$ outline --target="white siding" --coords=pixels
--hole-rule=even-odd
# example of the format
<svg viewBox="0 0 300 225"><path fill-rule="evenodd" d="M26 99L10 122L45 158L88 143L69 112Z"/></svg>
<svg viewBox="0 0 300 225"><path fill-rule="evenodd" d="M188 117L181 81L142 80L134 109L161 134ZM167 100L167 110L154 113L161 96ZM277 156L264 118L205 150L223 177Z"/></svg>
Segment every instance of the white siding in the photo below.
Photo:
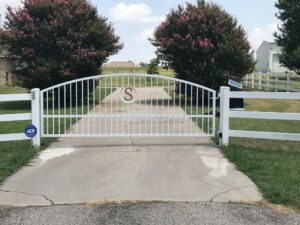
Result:
<svg viewBox="0 0 300 225"><path fill-rule="evenodd" d="M279 62L279 57L278 57L281 53L281 47L276 44L277 43L272 43L264 41L256 53L256 61L257 59L256 70L257 72L266 73L279 73L288 71L288 69L284 67L283 68Z"/></svg>
<svg viewBox="0 0 300 225"><path fill-rule="evenodd" d="M269 61L270 47L269 43L265 42L264 41L258 50L257 49L256 58L256 62L257 60L256 67L256 71L259 72L265 73L270 72L269 69Z"/></svg>

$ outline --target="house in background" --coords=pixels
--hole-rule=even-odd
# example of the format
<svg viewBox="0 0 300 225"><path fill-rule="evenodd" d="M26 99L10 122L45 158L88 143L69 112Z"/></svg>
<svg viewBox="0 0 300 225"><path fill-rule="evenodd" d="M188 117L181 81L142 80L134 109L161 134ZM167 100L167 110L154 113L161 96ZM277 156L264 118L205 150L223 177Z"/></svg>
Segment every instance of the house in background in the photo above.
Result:
<svg viewBox="0 0 300 225"><path fill-rule="evenodd" d="M256 70L257 72L266 73L280 73L288 71L288 69L282 66L281 65L279 61L279 55L281 54L281 50L282 48L275 43L273 42L268 42L264 41L259 48L256 53L256 62L257 60L256 66Z"/></svg>
<svg viewBox="0 0 300 225"><path fill-rule="evenodd" d="M13 65L11 61L8 57L8 52L7 50L4 50L0 51L0 86L10 85L14 84L17 80L15 74L11 71L13 71Z"/></svg>
<svg viewBox="0 0 300 225"><path fill-rule="evenodd" d="M106 64L105 63L103 67L112 68L126 68L135 67L135 63L132 61L114 61L116 62L111 62Z"/></svg>

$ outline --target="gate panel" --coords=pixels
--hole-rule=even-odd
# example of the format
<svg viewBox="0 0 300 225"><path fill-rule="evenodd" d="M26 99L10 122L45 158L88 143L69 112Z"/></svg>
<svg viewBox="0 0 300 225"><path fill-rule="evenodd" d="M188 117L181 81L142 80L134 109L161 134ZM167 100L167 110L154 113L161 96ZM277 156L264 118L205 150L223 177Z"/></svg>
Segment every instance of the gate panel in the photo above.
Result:
<svg viewBox="0 0 300 225"><path fill-rule="evenodd" d="M134 74L114 74L110 75L102 75L80 79L60 84L41 91L41 101L42 137L110 137L163 136L215 136L215 124L216 92L206 87L178 79L156 75Z"/></svg>

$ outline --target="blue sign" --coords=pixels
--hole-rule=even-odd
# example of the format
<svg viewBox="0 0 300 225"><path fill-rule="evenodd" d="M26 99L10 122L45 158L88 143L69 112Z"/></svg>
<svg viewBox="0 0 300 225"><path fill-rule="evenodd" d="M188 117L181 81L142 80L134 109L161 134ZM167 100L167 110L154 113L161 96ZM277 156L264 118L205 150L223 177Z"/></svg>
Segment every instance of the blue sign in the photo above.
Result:
<svg viewBox="0 0 300 225"><path fill-rule="evenodd" d="M31 138L35 137L37 133L37 129L36 126L32 125L29 125L25 127L25 131L24 132L27 137Z"/></svg>

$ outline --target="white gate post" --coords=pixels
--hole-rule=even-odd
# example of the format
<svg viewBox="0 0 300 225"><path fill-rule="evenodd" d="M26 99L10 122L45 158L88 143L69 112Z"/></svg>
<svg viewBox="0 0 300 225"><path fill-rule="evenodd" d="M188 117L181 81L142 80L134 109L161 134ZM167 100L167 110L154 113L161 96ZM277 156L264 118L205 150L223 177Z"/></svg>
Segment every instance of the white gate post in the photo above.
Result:
<svg viewBox="0 0 300 225"><path fill-rule="evenodd" d="M40 147L41 143L41 130L40 115L41 117L40 110L40 89L36 88L31 90L32 99L31 101L32 119L32 124L37 128L37 132L36 136L32 138L32 142L33 146L38 147Z"/></svg>
<svg viewBox="0 0 300 225"><path fill-rule="evenodd" d="M229 141L229 110L230 88L228 87L224 87L222 86L220 90L220 136L220 143L219 143L221 146L225 145L224 146L228 145Z"/></svg>

